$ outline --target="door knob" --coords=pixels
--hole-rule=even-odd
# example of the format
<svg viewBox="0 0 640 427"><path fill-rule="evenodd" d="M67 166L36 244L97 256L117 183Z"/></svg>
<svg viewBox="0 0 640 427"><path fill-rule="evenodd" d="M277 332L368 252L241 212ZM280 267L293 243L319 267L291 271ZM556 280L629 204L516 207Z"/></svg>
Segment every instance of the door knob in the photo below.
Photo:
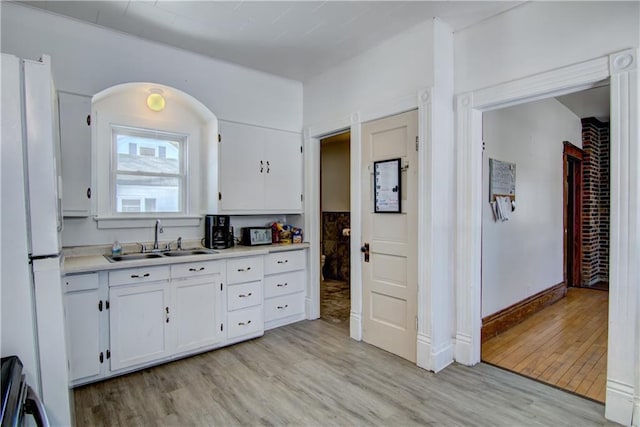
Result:
<svg viewBox="0 0 640 427"><path fill-rule="evenodd" d="M364 243L364 244L361 248L361 252L364 253L364 262L369 262L369 247L370 247L369 243Z"/></svg>

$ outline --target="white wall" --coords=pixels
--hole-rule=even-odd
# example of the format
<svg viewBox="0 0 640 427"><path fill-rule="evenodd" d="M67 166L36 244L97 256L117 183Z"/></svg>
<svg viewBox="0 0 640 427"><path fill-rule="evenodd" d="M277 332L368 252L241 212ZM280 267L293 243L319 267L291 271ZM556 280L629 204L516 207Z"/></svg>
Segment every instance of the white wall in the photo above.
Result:
<svg viewBox="0 0 640 427"><path fill-rule="evenodd" d="M51 55L54 78L57 89L87 95L93 95L115 85L132 82L151 82L173 87L194 97L221 119L279 129L299 132L302 127L302 83L279 77L131 36L17 4L1 2L1 50L23 58L35 59L44 54ZM153 227L115 230L98 230L93 219L65 219L63 246L109 243L116 239L126 242L153 240ZM171 240L181 236L188 239L203 236L201 227L165 227L164 240Z"/></svg>
<svg viewBox="0 0 640 427"><path fill-rule="evenodd" d="M455 81L456 93L482 88L602 56L631 47L637 47L640 43L640 2L601 2L577 1L573 2L529 2L507 12L484 21L455 34Z"/></svg>
<svg viewBox="0 0 640 427"><path fill-rule="evenodd" d="M433 50L433 22L429 20L343 63L304 83L304 125L313 125L335 121L337 122L355 112L365 109L369 110L387 105L392 101L405 96L417 96L417 90L433 84L432 54Z"/></svg>
<svg viewBox="0 0 640 427"><path fill-rule="evenodd" d="M301 83L185 51L39 10L11 3L2 2L1 51L27 58L37 58L44 53L51 55L54 78L58 89L88 95L92 95L117 84L129 82L152 82L174 87L196 98L211 110L218 118L222 119L300 132L302 120L302 87Z"/></svg>
<svg viewBox="0 0 640 427"><path fill-rule="evenodd" d="M322 181L321 186L322 196L321 207L324 212L350 212L350 141L348 137L332 141L323 142L321 149L321 175Z"/></svg>
<svg viewBox="0 0 640 427"><path fill-rule="evenodd" d="M563 105L554 99L547 99L504 109L483 113L483 139L486 145L483 155L482 282L482 317L490 315L528 297L563 281L563 141L568 141L577 146L582 147L580 119ZM495 222L489 202L489 158L516 163L516 209L507 222Z"/></svg>

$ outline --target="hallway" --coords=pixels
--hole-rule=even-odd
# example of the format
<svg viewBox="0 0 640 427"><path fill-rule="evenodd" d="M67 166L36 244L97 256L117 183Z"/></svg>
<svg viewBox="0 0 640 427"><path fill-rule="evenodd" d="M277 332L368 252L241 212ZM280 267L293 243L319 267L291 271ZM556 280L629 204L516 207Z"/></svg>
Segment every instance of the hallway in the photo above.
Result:
<svg viewBox="0 0 640 427"><path fill-rule="evenodd" d="M601 402L605 400L607 358L608 292L584 288L569 288L565 298L535 314L509 330L482 344L482 360L486 362Z"/></svg>

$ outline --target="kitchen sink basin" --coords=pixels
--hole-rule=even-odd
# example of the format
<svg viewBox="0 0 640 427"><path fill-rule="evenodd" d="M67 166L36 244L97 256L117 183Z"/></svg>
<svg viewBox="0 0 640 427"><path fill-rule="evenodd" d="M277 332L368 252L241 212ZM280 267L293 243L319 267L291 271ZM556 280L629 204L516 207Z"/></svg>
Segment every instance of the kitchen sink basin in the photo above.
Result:
<svg viewBox="0 0 640 427"><path fill-rule="evenodd" d="M175 256L202 255L206 255L218 253L219 252L211 250L203 249L188 249L184 250L180 250L164 252L163 255L172 257Z"/></svg>
<svg viewBox="0 0 640 427"><path fill-rule="evenodd" d="M128 261L159 258L163 256L158 253L135 253L131 254L127 254L112 256L104 255L110 262L115 262Z"/></svg>
<svg viewBox="0 0 640 427"><path fill-rule="evenodd" d="M113 262L131 261L149 259L154 259L161 258L165 256L172 257L196 255L209 255L218 253L217 251L200 248L193 249L189 249L148 253L134 253L112 256L114 255L105 255L105 257L108 261Z"/></svg>

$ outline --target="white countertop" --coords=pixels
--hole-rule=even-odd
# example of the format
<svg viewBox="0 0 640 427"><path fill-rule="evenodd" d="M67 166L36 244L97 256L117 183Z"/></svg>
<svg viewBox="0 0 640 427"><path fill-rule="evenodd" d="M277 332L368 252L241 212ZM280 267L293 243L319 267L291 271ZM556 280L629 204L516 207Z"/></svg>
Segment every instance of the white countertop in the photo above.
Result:
<svg viewBox="0 0 640 427"><path fill-rule="evenodd" d="M215 250L217 253L202 255L204 254L182 256L178 257L165 257L137 260L115 262L111 262L106 259L104 255L100 254L65 256L62 268L62 274L68 274L81 273L156 265L165 265L198 261L204 261L237 257L259 255L264 255L270 253L304 249L310 247L309 243L302 243L300 244L278 244L259 246L243 246L239 245L229 249Z"/></svg>

